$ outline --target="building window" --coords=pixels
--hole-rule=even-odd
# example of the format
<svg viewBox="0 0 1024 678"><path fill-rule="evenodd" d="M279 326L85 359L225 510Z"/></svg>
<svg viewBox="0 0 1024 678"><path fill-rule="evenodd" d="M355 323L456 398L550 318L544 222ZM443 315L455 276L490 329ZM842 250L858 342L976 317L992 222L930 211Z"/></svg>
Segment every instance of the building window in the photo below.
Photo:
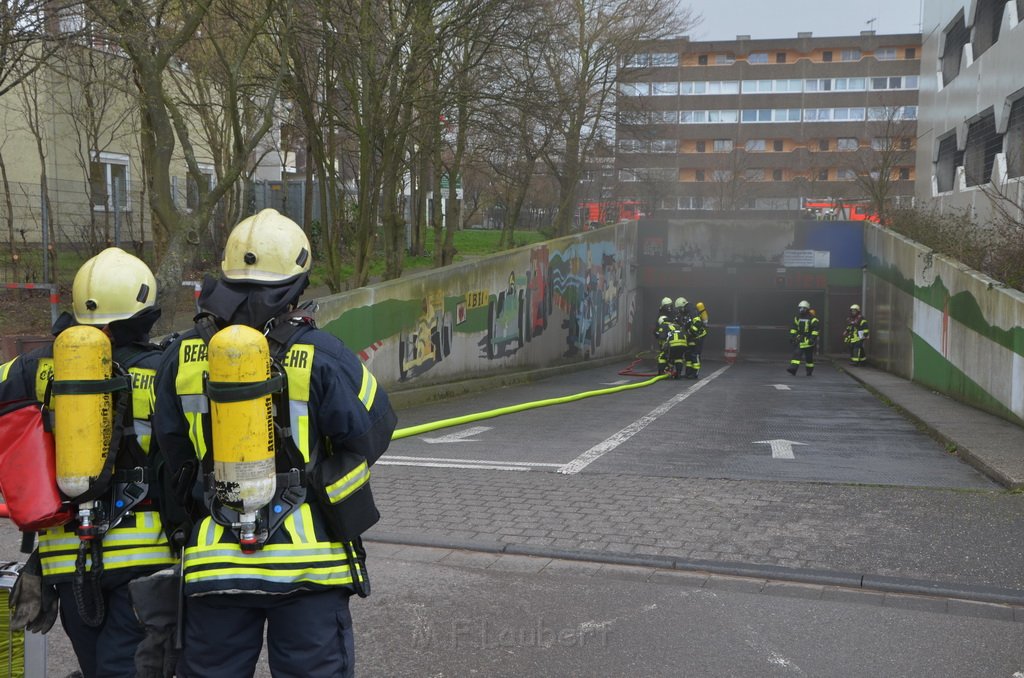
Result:
<svg viewBox="0 0 1024 678"><path fill-rule="evenodd" d="M905 181L910 179L910 167L899 167L898 170L898 176L899 180Z"/></svg>
<svg viewBox="0 0 1024 678"><path fill-rule="evenodd" d="M773 141L773 150L776 152L782 152L784 149L784 143L782 139L778 139Z"/></svg>
<svg viewBox="0 0 1024 678"><path fill-rule="evenodd" d="M734 147L733 141L730 139L715 139L713 143L713 148L714 152L732 152Z"/></svg>
<svg viewBox="0 0 1024 678"><path fill-rule="evenodd" d="M708 65L708 55L704 54L698 56L698 65Z"/></svg>
<svg viewBox="0 0 1024 678"><path fill-rule="evenodd" d="M772 180L777 182L779 181L783 181L783 170L779 169L774 169L772 172Z"/></svg>
<svg viewBox="0 0 1024 678"><path fill-rule="evenodd" d="M764 181L765 174L764 169L758 168L752 168L744 171L745 179L748 181Z"/></svg>
<svg viewBox="0 0 1024 678"><path fill-rule="evenodd" d="M833 52L829 50L825 50L827 51L823 51L822 58L823 62L831 62L833 59Z"/></svg>
<svg viewBox="0 0 1024 678"><path fill-rule="evenodd" d="M696 143L696 152L701 153L706 152L706 142L703 140L697 140Z"/></svg>
<svg viewBox="0 0 1024 678"><path fill-rule="evenodd" d="M705 182L705 170L695 170L695 181L700 182Z"/></svg>
<svg viewBox="0 0 1024 678"><path fill-rule="evenodd" d="M735 57L731 54L715 54L715 65L732 65L735 61Z"/></svg>
<svg viewBox="0 0 1024 678"><path fill-rule="evenodd" d="M856 174L855 170L847 168L841 168L837 170L836 176L838 180L851 181L856 179Z"/></svg>
<svg viewBox="0 0 1024 678"><path fill-rule="evenodd" d="M674 139L658 139L651 141L651 151L655 153L675 153L677 150L677 141Z"/></svg>
<svg viewBox="0 0 1024 678"><path fill-rule="evenodd" d="M963 161L966 182L968 186L975 186L988 183L991 179L995 156L1002 151L1003 142L1002 135L997 133L993 114L990 110L984 117L969 125Z"/></svg>
<svg viewBox="0 0 1024 678"><path fill-rule="evenodd" d="M906 48L905 53L905 59L912 60L916 58L916 48Z"/></svg>
<svg viewBox="0 0 1024 678"><path fill-rule="evenodd" d="M707 123L707 111L680 111L680 124L692 124Z"/></svg>
<svg viewBox="0 0 1024 678"><path fill-rule="evenodd" d="M941 192L949 192L953 190L956 171L956 167L962 164L963 152L958 150L956 144L956 137L953 133L939 141L935 171L937 190Z"/></svg>
<svg viewBox="0 0 1024 678"><path fill-rule="evenodd" d="M777 52L775 58L775 62L778 64L787 63L787 56L785 52Z"/></svg>
<svg viewBox="0 0 1024 678"><path fill-rule="evenodd" d="M861 51L858 49L853 48L849 49L844 49L840 51L840 61L859 61L861 58Z"/></svg>
<svg viewBox="0 0 1024 678"><path fill-rule="evenodd" d="M769 63L769 57L767 53L757 52L759 53L752 53L748 55L747 60L748 64L765 64Z"/></svg>
<svg viewBox="0 0 1024 678"><path fill-rule="evenodd" d="M727 182L733 180L733 172L730 170L723 170L713 170L712 175L712 180L716 182Z"/></svg>
<svg viewBox="0 0 1024 678"><path fill-rule="evenodd" d="M650 114L650 120L652 124L666 123L674 124L679 122L679 113L675 109L670 111L652 111Z"/></svg>
<svg viewBox="0 0 1024 678"><path fill-rule="evenodd" d="M818 180L823 181L827 181L829 178L829 170L826 168L818 170L817 175Z"/></svg>
<svg viewBox="0 0 1024 678"><path fill-rule="evenodd" d="M626 68L643 68L648 66L650 62L650 55L647 53L632 54L625 58L623 65Z"/></svg>
<svg viewBox="0 0 1024 678"><path fill-rule="evenodd" d="M864 91L866 86L866 79L857 77L855 78L836 78L834 82L834 89L837 91Z"/></svg>
<svg viewBox="0 0 1024 678"><path fill-rule="evenodd" d="M829 151L829 139L819 139L818 146L820 151Z"/></svg>
<svg viewBox="0 0 1024 678"><path fill-rule="evenodd" d="M944 46L941 62L942 85L948 84L959 75L963 49L970 40L970 30L965 24L962 10L944 32L944 38L942 42Z"/></svg>
<svg viewBox="0 0 1024 678"><path fill-rule="evenodd" d="M859 147L859 142L857 138L841 137L837 141L837 150L842 151L856 151Z"/></svg>
<svg viewBox="0 0 1024 678"><path fill-rule="evenodd" d="M636 182L640 180L638 173L639 170L629 169L620 169L618 178L619 182Z"/></svg>
<svg viewBox="0 0 1024 678"><path fill-rule="evenodd" d="M645 96L650 94L650 83L642 82L620 82L619 87L619 92L624 96Z"/></svg>
<svg viewBox="0 0 1024 678"><path fill-rule="evenodd" d="M1024 176L1024 98L1015 100L1011 107L1006 134L1006 164L1008 177L1019 177Z"/></svg>
<svg viewBox="0 0 1024 678"><path fill-rule="evenodd" d="M113 210L130 211L130 202L129 198L130 190L129 156L123 154L92 151L90 155L90 186L91 202L93 209L98 211Z"/></svg>
<svg viewBox="0 0 1024 678"><path fill-rule="evenodd" d="M651 53L651 65L655 67L677 67L679 62L679 57L678 53Z"/></svg>
<svg viewBox="0 0 1024 678"><path fill-rule="evenodd" d="M679 81L674 82L658 82L652 83L652 95L656 96L677 95L679 92Z"/></svg>
<svg viewBox="0 0 1024 678"><path fill-rule="evenodd" d="M188 210L193 211L198 209L200 198L200 192L197 183L191 175L188 175L186 183L186 205ZM205 185L206 192L213 186L214 180L214 169L212 165L199 163L199 168L201 172L202 181Z"/></svg>
<svg viewBox="0 0 1024 678"><path fill-rule="evenodd" d="M762 152L766 150L766 143L764 139L751 139L745 142L745 150L748 152Z"/></svg>
<svg viewBox="0 0 1024 678"><path fill-rule="evenodd" d="M646 143L640 140L634 139L620 139L618 143L618 148L620 152L627 153L635 153L644 152L646 149Z"/></svg>
<svg viewBox="0 0 1024 678"><path fill-rule="evenodd" d="M880 61L895 60L896 58L896 48L880 48L875 50L874 55L876 59Z"/></svg>
<svg viewBox="0 0 1024 678"><path fill-rule="evenodd" d="M872 150L877 151L888 151L894 148L891 137L873 137L871 144Z"/></svg>

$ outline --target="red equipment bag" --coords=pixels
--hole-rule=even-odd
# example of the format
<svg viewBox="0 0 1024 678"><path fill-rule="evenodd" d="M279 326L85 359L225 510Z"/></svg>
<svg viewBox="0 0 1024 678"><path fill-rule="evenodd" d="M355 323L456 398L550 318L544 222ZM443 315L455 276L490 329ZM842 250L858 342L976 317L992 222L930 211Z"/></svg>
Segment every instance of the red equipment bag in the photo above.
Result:
<svg viewBox="0 0 1024 678"><path fill-rule="evenodd" d="M11 519L24 533L64 524L72 518L71 508L62 501L56 481L56 469L54 437L45 427L41 406L33 400L0 403L0 487Z"/></svg>

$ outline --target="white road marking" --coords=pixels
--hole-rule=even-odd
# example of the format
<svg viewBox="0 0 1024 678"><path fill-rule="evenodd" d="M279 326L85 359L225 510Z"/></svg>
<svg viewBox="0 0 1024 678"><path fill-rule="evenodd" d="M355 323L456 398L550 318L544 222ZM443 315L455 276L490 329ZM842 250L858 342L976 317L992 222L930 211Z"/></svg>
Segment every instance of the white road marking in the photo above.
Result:
<svg viewBox="0 0 1024 678"><path fill-rule="evenodd" d="M472 459L428 457L395 455L387 454L376 463L421 462L455 463L466 464L489 465L519 466L530 467L536 466L539 467L560 467L564 464L556 463L525 462L498 460L482 460Z"/></svg>
<svg viewBox="0 0 1024 678"><path fill-rule="evenodd" d="M490 430L493 427L481 426L475 426L468 429L452 433L436 438L420 437L425 442L431 444L445 443L472 442L478 441L478 439L469 440L471 436L478 435Z"/></svg>
<svg viewBox="0 0 1024 678"><path fill-rule="evenodd" d="M791 390L790 386L782 384L775 384L773 385L776 390Z"/></svg>
<svg viewBox="0 0 1024 678"><path fill-rule="evenodd" d="M792 445L807 445L803 443L781 439L768 440L754 441L753 444L766 444L771 445L772 457L776 459L794 459Z"/></svg>
<svg viewBox="0 0 1024 678"><path fill-rule="evenodd" d="M380 459L375 464L382 465L409 466L436 468L452 468L515 471L527 471L532 470L528 467L520 466L489 464L442 463L428 462L414 462Z"/></svg>
<svg viewBox="0 0 1024 678"><path fill-rule="evenodd" d="M618 381L610 382L602 382L602 385L611 386L617 386L625 384L630 382L631 380L623 379Z"/></svg>
<svg viewBox="0 0 1024 678"><path fill-rule="evenodd" d="M586 451L576 458L559 469L559 473L568 474L576 474L605 454L613 450L670 410L673 407L722 374L730 366L728 364L695 383L686 390L678 394L636 421Z"/></svg>

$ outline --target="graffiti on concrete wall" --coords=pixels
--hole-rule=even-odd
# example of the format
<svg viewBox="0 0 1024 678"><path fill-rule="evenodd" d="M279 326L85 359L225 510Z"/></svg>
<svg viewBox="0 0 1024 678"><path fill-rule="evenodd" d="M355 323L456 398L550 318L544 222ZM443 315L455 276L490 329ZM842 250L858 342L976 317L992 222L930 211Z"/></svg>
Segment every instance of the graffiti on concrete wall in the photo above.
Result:
<svg viewBox="0 0 1024 678"><path fill-rule="evenodd" d="M621 243L614 237L569 238L478 262L390 283L386 293L363 294L360 305L350 306L324 326L360 354L379 377L390 371L395 381L412 383L429 375L431 380L464 372L487 370L492 363L520 366L541 364L556 358L594 356L610 332L624 334L628 311L624 263L633 241L624 237ZM617 334L612 345L622 344Z"/></svg>

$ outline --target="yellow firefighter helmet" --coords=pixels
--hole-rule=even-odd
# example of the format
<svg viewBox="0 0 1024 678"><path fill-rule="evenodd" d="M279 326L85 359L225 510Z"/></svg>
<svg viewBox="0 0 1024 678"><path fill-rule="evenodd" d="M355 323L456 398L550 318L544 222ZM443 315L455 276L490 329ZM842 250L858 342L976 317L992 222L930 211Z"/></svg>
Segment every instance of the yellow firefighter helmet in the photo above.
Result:
<svg viewBox="0 0 1024 678"><path fill-rule="evenodd" d="M310 270L311 262L310 244L305 234L297 223L273 209L268 208L237 223L228 237L221 267L224 278L229 281L277 284L289 282Z"/></svg>
<svg viewBox="0 0 1024 678"><path fill-rule="evenodd" d="M74 316L81 325L105 326L113 321L126 319L155 304L157 290L154 275L146 264L136 257L116 247L112 247L104 250L84 263L76 274L73 284L72 295Z"/></svg>

